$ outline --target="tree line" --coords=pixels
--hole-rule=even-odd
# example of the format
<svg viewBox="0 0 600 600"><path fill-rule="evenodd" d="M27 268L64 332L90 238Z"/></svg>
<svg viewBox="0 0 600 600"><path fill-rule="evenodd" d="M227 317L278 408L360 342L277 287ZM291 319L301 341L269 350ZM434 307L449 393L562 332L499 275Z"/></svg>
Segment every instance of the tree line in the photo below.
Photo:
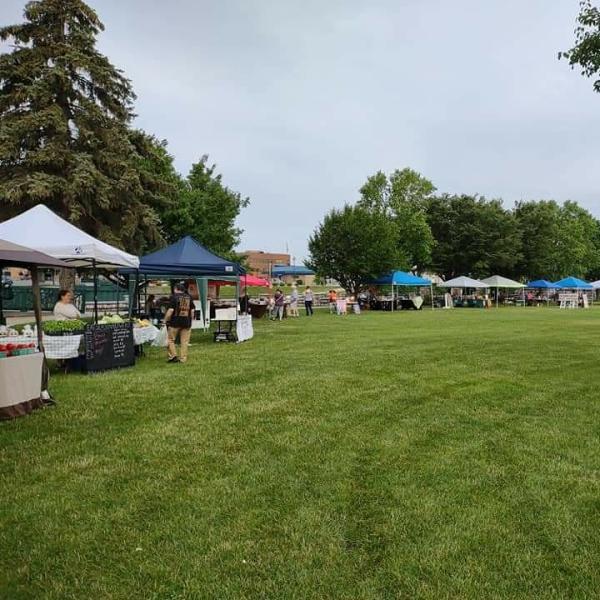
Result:
<svg viewBox="0 0 600 600"><path fill-rule="evenodd" d="M500 274L522 280L544 278L555 280L571 275L592 279L600 279L600 222L574 201L559 203L553 200L519 201L509 210L499 198L490 200L478 195L439 195L433 183L407 167L388 176L381 171L370 177L360 190L360 197L355 204L332 210L317 227L309 240L309 257L306 263L322 277L336 278L348 291L356 293L375 278L394 269L431 271L447 279L463 273L477 277ZM575 31L575 45L570 49L558 53L558 58L567 60L572 69L580 69L581 75L593 79L593 89L600 94L600 8L588 0L581 0Z"/></svg>
<svg viewBox="0 0 600 600"><path fill-rule="evenodd" d="M23 23L0 27L0 40L10 43L10 51L0 54L0 220L5 220L41 202L61 216L92 235L135 254L151 251L190 233L216 253L232 257L241 232L236 226L236 218L249 200L226 187L207 156L202 156L184 178L176 170L166 144L133 125L135 95L130 80L96 49L96 41L104 26L95 11L82 0L39 0L26 3Z"/></svg>
<svg viewBox="0 0 600 600"><path fill-rule="evenodd" d="M506 208L501 200L466 194L438 194L433 183L412 169L406 168L387 175L380 171L367 179L355 204L332 210L317 228L309 240L309 264L320 276L335 278L347 289L356 292L374 278L393 269L435 273L447 279L465 274L476 278L499 274L521 280L544 278L554 280L570 275L591 279L600 279L600 221L574 201L560 203L553 200L519 201L511 208Z"/></svg>

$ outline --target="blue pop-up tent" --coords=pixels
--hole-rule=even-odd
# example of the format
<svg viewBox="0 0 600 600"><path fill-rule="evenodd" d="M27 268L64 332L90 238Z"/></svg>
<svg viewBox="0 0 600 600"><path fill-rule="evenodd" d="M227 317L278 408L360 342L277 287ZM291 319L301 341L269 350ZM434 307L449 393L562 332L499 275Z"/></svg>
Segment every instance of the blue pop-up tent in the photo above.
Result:
<svg viewBox="0 0 600 600"><path fill-rule="evenodd" d="M216 255L207 249L191 236L186 236L173 244L150 254L141 257L138 272L143 275L157 276L157 275L189 277L199 276L204 277L214 276L223 277L238 277L246 271L238 264ZM135 269L128 269L120 272L127 273L133 273Z"/></svg>
<svg viewBox="0 0 600 600"><path fill-rule="evenodd" d="M553 284L553 287L561 289L589 290L593 290L593 286L589 283L581 279L574 277L567 277Z"/></svg>
<svg viewBox="0 0 600 600"><path fill-rule="evenodd" d="M139 276L169 279L195 279L197 283L205 329L209 324L209 316L207 308L208 286L208 280L231 281L236 283L236 297L239 301L240 276L244 274L245 270L241 265L218 256L207 249L191 236L187 236L162 249L141 257L138 269L121 269L120 273L128 275L135 274L139 280Z"/></svg>
<svg viewBox="0 0 600 600"><path fill-rule="evenodd" d="M542 280L537 280L527 283L526 288L531 289L556 289L556 285L546 280L540 279Z"/></svg>
<svg viewBox="0 0 600 600"><path fill-rule="evenodd" d="M395 287L429 287L431 292L432 307L433 309L433 293L431 280L413 275L409 273L401 271L394 271L385 275L384 275L373 281L372 284L379 286L388 285L392 286L392 309L393 311L395 300Z"/></svg>
<svg viewBox="0 0 600 600"><path fill-rule="evenodd" d="M422 278L403 271L395 271L376 279L373 283L376 285L410 286L419 287L427 287L432 285L432 282L428 279Z"/></svg>

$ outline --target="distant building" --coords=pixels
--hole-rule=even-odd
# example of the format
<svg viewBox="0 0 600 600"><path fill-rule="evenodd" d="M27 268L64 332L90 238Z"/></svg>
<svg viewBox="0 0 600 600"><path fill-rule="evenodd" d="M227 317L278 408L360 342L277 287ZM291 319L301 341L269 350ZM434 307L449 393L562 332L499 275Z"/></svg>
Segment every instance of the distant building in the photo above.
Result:
<svg viewBox="0 0 600 600"><path fill-rule="evenodd" d="M251 250L241 253L245 257L249 268L249 272L260 277L272 278L272 270L275 265L282 265L287 266L291 265L291 258L289 254L283 253L270 253L257 250Z"/></svg>
<svg viewBox="0 0 600 600"><path fill-rule="evenodd" d="M275 265L272 269L272 277L288 284L294 283L300 281L304 285L313 285L315 280L315 272L303 266Z"/></svg>

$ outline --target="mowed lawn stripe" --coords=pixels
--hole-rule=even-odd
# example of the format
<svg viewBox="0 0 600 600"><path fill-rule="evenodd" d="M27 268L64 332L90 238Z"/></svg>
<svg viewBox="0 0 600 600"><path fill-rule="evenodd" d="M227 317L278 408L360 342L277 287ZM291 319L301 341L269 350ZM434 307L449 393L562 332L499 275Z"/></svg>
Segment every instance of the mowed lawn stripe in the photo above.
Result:
<svg viewBox="0 0 600 600"><path fill-rule="evenodd" d="M0 426L1 460L0 596L10 598L294 598L593 597L600 587L600 438L596 332L600 327L600 312L517 309L375 313L339 318L319 311L314 318L256 323L256 339L241 345L213 344L208 335L194 334L189 365L166 365L163 351L151 349L135 368L93 376L55 375L51 383L59 406Z"/></svg>

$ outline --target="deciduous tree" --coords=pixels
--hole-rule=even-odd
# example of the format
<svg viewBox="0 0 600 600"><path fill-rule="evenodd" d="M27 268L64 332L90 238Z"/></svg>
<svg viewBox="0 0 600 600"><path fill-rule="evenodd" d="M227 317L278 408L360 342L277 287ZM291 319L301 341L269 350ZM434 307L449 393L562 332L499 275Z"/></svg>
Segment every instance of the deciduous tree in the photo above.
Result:
<svg viewBox="0 0 600 600"><path fill-rule="evenodd" d="M398 249L396 224L380 211L375 211L359 205L353 206L346 205L343 209L331 211L317 228L309 240L309 259L307 263L320 277L336 279L348 293L356 294L367 286L370 281L396 268L406 268L407 264L406 259Z"/></svg>

